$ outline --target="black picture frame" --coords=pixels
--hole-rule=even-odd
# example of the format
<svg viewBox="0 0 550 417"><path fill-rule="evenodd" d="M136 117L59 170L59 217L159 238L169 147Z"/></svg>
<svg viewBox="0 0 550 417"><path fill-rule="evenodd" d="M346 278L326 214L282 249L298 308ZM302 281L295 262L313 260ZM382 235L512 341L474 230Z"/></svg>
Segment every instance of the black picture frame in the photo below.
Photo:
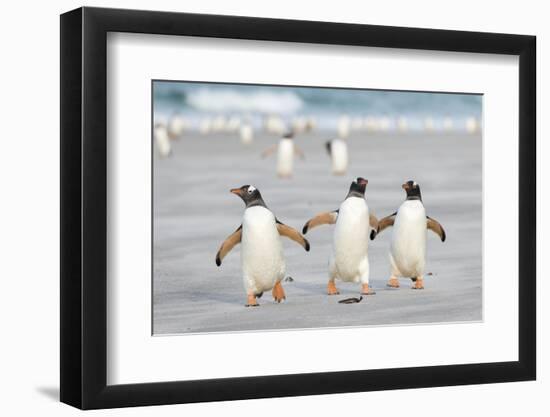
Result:
<svg viewBox="0 0 550 417"><path fill-rule="evenodd" d="M535 36L303 21L83 7L61 15L61 260L61 353L61 401L82 409L90 409L276 397L533 380L536 376L536 51ZM519 57L519 271L519 361L507 362L282 375L108 386L106 382L107 370L107 155L106 132L107 122L106 99L107 95L106 50L108 32L121 32L277 41L515 55Z"/></svg>

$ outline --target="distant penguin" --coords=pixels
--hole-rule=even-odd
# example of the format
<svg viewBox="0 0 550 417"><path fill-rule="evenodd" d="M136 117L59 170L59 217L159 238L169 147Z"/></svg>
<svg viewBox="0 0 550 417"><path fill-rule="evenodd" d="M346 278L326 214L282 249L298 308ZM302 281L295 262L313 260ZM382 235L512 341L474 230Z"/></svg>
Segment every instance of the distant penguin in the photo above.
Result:
<svg viewBox="0 0 550 417"><path fill-rule="evenodd" d="M478 120L474 117L468 117L466 120L466 129L468 133L473 134L477 133L479 129L479 125Z"/></svg>
<svg viewBox="0 0 550 417"><path fill-rule="evenodd" d="M435 126L435 124L433 118L429 117L427 117L424 121L424 127L425 131L431 132L434 130Z"/></svg>
<svg viewBox="0 0 550 417"><path fill-rule="evenodd" d="M302 133L306 131L307 122L307 118L303 116L298 116L293 119L291 123L292 129L295 133Z"/></svg>
<svg viewBox="0 0 550 417"><path fill-rule="evenodd" d="M367 116L364 120L364 125L367 131L370 132L377 132L379 129L379 122L377 118L372 116Z"/></svg>
<svg viewBox="0 0 550 417"><path fill-rule="evenodd" d="M351 129L355 131L359 131L363 129L363 118L359 116L358 117L354 117L351 121Z"/></svg>
<svg viewBox="0 0 550 417"><path fill-rule="evenodd" d="M393 226L393 230L390 249L391 278L388 282L389 287L399 288L399 277L409 277L414 282L413 289L424 289L423 280L425 264L426 242L427 229L436 233L443 243L446 239L446 234L440 223L427 216L421 197L420 186L415 182L410 180L401 186L406 192L407 197L396 212L380 220L377 232L381 233L386 227Z"/></svg>
<svg viewBox="0 0 550 417"><path fill-rule="evenodd" d="M342 139L346 139L349 135L350 133L351 123L350 119L347 115L343 115L339 118L338 125L338 137Z"/></svg>
<svg viewBox="0 0 550 417"><path fill-rule="evenodd" d="M269 148L262 153L262 157L266 157L273 153L277 149L277 169L276 167L277 175L281 178L288 178L292 177L293 169L294 155L298 155L301 159L305 158L304 154L299 147L295 144L293 132L289 132L280 139L279 143Z"/></svg>
<svg viewBox="0 0 550 417"><path fill-rule="evenodd" d="M250 185L246 185L229 191L241 197L246 206L243 217L242 224L222 244L216 256L216 265L220 266L224 258L232 248L242 242L241 260L244 286L247 296L246 306L258 306L257 298L261 297L264 291L272 290L273 299L278 303L286 298L281 282L285 275L286 267L280 235L287 237L299 244L308 252L310 248L309 242L296 230L280 222L267 207L258 189Z"/></svg>
<svg viewBox="0 0 550 417"><path fill-rule="evenodd" d="M347 195L338 210L318 214L305 224L302 231L304 235L310 230L317 226L324 224L335 224L333 243L333 253L329 262L329 279L327 289L328 295L340 294L334 281L338 278L343 281L361 283L361 293L365 295L375 294L369 287L369 270L368 249L369 235L374 238L378 226L378 222L375 216L369 212L369 208L365 199L365 191L368 181L362 178L358 178L352 182Z"/></svg>
<svg viewBox="0 0 550 417"><path fill-rule="evenodd" d="M284 134L285 130L285 124L281 117L276 115L268 115L264 120L264 128L267 133L276 135L280 135Z"/></svg>
<svg viewBox="0 0 550 417"><path fill-rule="evenodd" d="M310 132L315 130L317 126L317 122L315 118L316 117L311 116L309 117L308 117L306 121L305 130L306 132Z"/></svg>
<svg viewBox="0 0 550 417"><path fill-rule="evenodd" d="M170 118L167 129L170 139L179 139L182 135L186 126L186 122L180 115L176 114Z"/></svg>
<svg viewBox="0 0 550 417"><path fill-rule="evenodd" d="M215 132L223 132L225 129L227 124L227 120L225 116L221 115L220 115L216 117L215 117L212 122L212 131Z"/></svg>
<svg viewBox="0 0 550 417"><path fill-rule="evenodd" d="M378 122L380 131L385 132L389 131L391 126L391 122L390 118L383 116L384 117L380 117Z"/></svg>
<svg viewBox="0 0 550 417"><path fill-rule="evenodd" d="M162 124L156 124L153 131L154 139L160 157L164 158L170 156L172 152L170 140L166 127Z"/></svg>
<svg viewBox="0 0 550 417"><path fill-rule="evenodd" d="M240 129L241 123L241 119L237 116L231 116L228 121L226 127L226 131L230 133L236 132Z"/></svg>
<svg viewBox="0 0 550 417"><path fill-rule="evenodd" d="M454 128L454 126L453 119L449 117L445 117L443 120L443 130L446 132L451 132Z"/></svg>
<svg viewBox="0 0 550 417"><path fill-rule="evenodd" d="M408 129L408 120L404 117L399 117L397 121L397 126L399 131L403 133L407 131Z"/></svg>
<svg viewBox="0 0 550 417"><path fill-rule="evenodd" d="M254 138L254 133L252 125L248 122L245 122L241 124L239 131L240 139L242 144L248 145L252 143Z"/></svg>
<svg viewBox="0 0 550 417"><path fill-rule="evenodd" d="M344 140L337 138L331 140L326 142L325 146L330 157L331 157L332 173L335 175L343 175L346 173L348 166L348 151L346 142Z"/></svg>
<svg viewBox="0 0 550 417"><path fill-rule="evenodd" d="M199 127L199 131L201 135L206 135L210 133L212 129L212 122L210 117L207 117L202 119Z"/></svg>

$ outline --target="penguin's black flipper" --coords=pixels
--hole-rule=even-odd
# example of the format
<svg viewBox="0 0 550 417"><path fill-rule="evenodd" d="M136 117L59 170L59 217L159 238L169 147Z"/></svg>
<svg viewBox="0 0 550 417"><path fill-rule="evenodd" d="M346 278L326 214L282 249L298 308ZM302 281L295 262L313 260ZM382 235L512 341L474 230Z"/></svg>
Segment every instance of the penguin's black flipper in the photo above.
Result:
<svg viewBox="0 0 550 417"><path fill-rule="evenodd" d="M227 254L231 251L233 247L240 243L242 238L242 225L240 225L237 230L230 235L222 244L219 250L216 255L216 265L221 266L222 261Z"/></svg>
<svg viewBox="0 0 550 417"><path fill-rule="evenodd" d="M268 148L261 153L261 158L265 158L275 152L275 150L277 150L278 145L276 144L274 145L273 145Z"/></svg>
<svg viewBox="0 0 550 417"><path fill-rule="evenodd" d="M279 234L283 236L287 237L292 240L301 245L306 251L310 251L310 245L308 241L295 229L281 222L277 218L276 224Z"/></svg>
<svg viewBox="0 0 550 417"><path fill-rule="evenodd" d="M303 228L302 233L305 234L311 229L320 225L327 224L335 224L340 210L336 210L331 212L326 212L318 214L314 217L308 221L306 223Z"/></svg>
<svg viewBox="0 0 550 417"><path fill-rule="evenodd" d="M328 141L325 143L325 147L326 149L328 154L331 155L332 153L332 141Z"/></svg>
<svg viewBox="0 0 550 417"><path fill-rule="evenodd" d="M369 215L369 225L372 229L370 235L370 239L373 240L374 240L378 232L379 222L375 215L371 213Z"/></svg>
<svg viewBox="0 0 550 417"><path fill-rule="evenodd" d="M427 220L427 228L437 234L440 238L443 243L446 239L446 235L445 231L439 222L433 219L428 216L426 216Z"/></svg>
<svg viewBox="0 0 550 417"><path fill-rule="evenodd" d="M375 234L379 234L386 228L394 225L395 220L397 213L398 212L394 212L394 213L381 219L378 223L377 233Z"/></svg>

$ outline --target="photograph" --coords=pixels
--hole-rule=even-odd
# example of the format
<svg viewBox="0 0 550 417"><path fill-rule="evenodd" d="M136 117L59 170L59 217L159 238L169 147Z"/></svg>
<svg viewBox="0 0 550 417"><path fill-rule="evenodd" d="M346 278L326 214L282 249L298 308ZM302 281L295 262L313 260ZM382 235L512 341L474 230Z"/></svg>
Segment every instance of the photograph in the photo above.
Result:
<svg viewBox="0 0 550 417"><path fill-rule="evenodd" d="M333 87L273 85L154 79L151 83L152 237L152 335L161 336L208 333L298 330L372 326L422 325L483 322L483 163L483 93L445 91L406 91Z"/></svg>

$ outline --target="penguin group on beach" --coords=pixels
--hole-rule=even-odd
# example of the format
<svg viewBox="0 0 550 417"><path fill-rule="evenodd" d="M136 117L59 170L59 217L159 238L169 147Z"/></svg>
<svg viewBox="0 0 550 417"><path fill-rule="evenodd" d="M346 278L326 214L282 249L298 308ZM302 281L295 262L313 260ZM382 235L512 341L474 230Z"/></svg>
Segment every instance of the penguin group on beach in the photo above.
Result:
<svg viewBox="0 0 550 417"><path fill-rule="evenodd" d="M286 267L280 236L285 236L302 246L306 251L310 251L310 245L303 235L320 225L329 224L335 225L333 236L333 250L329 260L327 294L332 295L340 294L335 281L359 283L361 297L340 300L344 304L361 302L363 295L370 296L375 294L369 283L369 239L373 240L386 228L393 226L389 255L391 275L387 285L393 288L399 288L399 278L410 278L413 282L413 289L423 289L427 230L431 230L439 236L443 243L446 239L446 234L440 223L427 215L421 197L420 186L411 179L401 186L406 192L406 199L396 212L379 220L369 209L365 196L368 180L358 176L351 184L344 200L336 210L318 214L306 222L301 232L279 221L266 205L258 189L251 185L229 190L244 201L245 209L241 225L223 242L216 255L216 265L220 267L224 258L237 244L242 243L241 262L244 286L247 298L246 306L258 306L258 300L265 291L271 290L275 302L279 303L285 300L286 296L281 283L285 275Z"/></svg>

